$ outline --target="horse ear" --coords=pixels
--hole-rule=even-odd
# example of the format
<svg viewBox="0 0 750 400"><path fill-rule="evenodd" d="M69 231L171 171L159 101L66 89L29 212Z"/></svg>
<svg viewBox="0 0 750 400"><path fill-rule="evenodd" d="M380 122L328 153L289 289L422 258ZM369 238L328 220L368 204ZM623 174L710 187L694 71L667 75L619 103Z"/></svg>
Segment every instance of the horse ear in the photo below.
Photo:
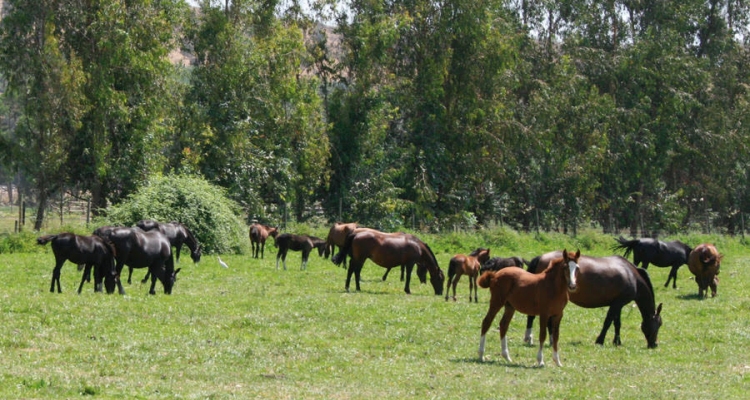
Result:
<svg viewBox="0 0 750 400"><path fill-rule="evenodd" d="M577 260L580 256L580 249L577 249L576 255L575 257Z"/></svg>
<svg viewBox="0 0 750 400"><path fill-rule="evenodd" d="M562 252L563 258L565 262L567 262L569 258L568 255L567 249L564 249Z"/></svg>
<svg viewBox="0 0 750 400"><path fill-rule="evenodd" d="M179 268L175 270L173 274L175 277L181 270L181 268Z"/></svg>
<svg viewBox="0 0 750 400"><path fill-rule="evenodd" d="M660 315L662 308L662 304L664 303L660 303L657 308L656 313L656 315Z"/></svg>

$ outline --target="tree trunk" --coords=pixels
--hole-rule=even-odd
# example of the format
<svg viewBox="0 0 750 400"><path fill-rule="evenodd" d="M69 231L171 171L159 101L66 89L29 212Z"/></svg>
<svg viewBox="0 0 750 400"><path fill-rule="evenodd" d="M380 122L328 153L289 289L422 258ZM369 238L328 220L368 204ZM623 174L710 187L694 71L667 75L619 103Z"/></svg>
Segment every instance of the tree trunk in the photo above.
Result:
<svg viewBox="0 0 750 400"><path fill-rule="evenodd" d="M44 215L45 211L47 205L48 197L46 190L39 190L39 196L37 204L37 208L36 219L34 225L34 230L37 231L41 230L44 219Z"/></svg>

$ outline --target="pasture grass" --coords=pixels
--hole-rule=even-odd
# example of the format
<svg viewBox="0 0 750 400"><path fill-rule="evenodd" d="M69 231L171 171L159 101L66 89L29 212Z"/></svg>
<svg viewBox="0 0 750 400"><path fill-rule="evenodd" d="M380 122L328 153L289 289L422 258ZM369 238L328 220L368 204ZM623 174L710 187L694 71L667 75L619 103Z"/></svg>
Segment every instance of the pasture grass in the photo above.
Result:
<svg viewBox="0 0 750 400"><path fill-rule="evenodd" d="M586 310L570 304L562 321L560 343L563 368L554 366L550 348L545 345L546 368L535 368L537 347L522 344L525 317L517 313L508 333L512 364L501 358L497 317L487 338L486 363L476 362L480 323L487 310L489 291L479 290L480 304L467 303L468 283L464 277L458 286L458 302L447 302L413 277L411 296L406 295L394 269L385 283L380 280L384 270L368 261L363 268L362 293L344 293L345 271L313 254L306 271L300 271L300 254L291 251L287 259L289 270L275 270L275 248L267 246L264 260L251 259L248 255L221 255L231 268L221 269L214 254L195 266L187 257L181 258L182 271L171 296L164 295L159 283L156 296L148 296L148 286L138 283L146 271L137 269L126 296L96 294L89 283L81 295L74 293L81 276L69 262L62 269L63 294L48 293L54 259L50 249L35 253L0 254L0 279L4 286L0 296L0 398L169 398L188 399L261 398L276 399L493 398L551 398L682 399L745 398L750 387L750 301L747 245L740 239L718 236L693 236L684 239L715 242L725 255L717 298L697 299L697 288L686 266L679 270L678 290L663 287L669 269L649 267L657 298L664 306L659 348L649 350L639 328L641 318L636 307L627 306L622 313L622 347L613 347L611 329L604 346L593 345L607 310ZM419 235L432 246L444 271L453 253L467 253L478 245L491 246L493 256L519 255L526 258L559 248L580 246L584 255L611 255L612 236L590 233L574 238L554 234L526 235L508 231L476 234Z"/></svg>

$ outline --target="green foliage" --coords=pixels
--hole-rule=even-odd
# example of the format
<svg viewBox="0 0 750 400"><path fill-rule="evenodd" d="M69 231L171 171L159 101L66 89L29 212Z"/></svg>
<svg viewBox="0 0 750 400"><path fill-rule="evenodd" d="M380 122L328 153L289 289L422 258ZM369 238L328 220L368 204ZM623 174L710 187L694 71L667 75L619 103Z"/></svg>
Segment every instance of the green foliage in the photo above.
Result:
<svg viewBox="0 0 750 400"><path fill-rule="evenodd" d="M36 243L36 238L41 235L36 232L25 230L18 233L0 235L0 254L21 253L29 253L41 251L44 249Z"/></svg>
<svg viewBox="0 0 750 400"><path fill-rule="evenodd" d="M242 253L247 247L247 233L244 224L239 216L241 211L238 206L226 197L225 190L195 176L179 175L153 176L143 187L120 204L109 208L105 216L97 221L98 225L118 225L131 226L143 219L153 219L161 222L178 221L186 225L197 238L206 253Z"/></svg>

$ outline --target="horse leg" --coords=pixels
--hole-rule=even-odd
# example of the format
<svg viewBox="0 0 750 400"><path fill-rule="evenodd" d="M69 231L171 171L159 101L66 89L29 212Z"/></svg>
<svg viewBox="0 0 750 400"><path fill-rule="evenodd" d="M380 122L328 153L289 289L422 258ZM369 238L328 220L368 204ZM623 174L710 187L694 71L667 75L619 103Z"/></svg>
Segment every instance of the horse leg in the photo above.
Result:
<svg viewBox="0 0 750 400"><path fill-rule="evenodd" d="M116 280L118 288L118 291L120 295L124 295L126 294L123 285L122 287L121 279L119 279L122 270L124 266L124 263L117 261L115 268Z"/></svg>
<svg viewBox="0 0 750 400"><path fill-rule="evenodd" d="M155 295L155 287L157 279L156 267L150 266L148 268L151 275L151 285L149 290L149 294L151 295Z"/></svg>
<svg viewBox="0 0 750 400"><path fill-rule="evenodd" d="M131 283L131 281L133 270L133 268L129 266L128 269L129 267L129 273L127 282L130 286Z"/></svg>
<svg viewBox="0 0 750 400"><path fill-rule="evenodd" d="M547 332L550 320L550 316L546 315L546 313L542 313L539 317L540 321L539 323L540 327L539 342L539 347L537 357L537 366L541 367L545 365L543 359L543 350L545 339L546 341Z"/></svg>
<svg viewBox="0 0 750 400"><path fill-rule="evenodd" d="M85 265L81 280L77 293L80 295L82 291L82 288L84 284L84 282L89 281L90 281L90 277L91 267L93 265L87 263Z"/></svg>
<svg viewBox="0 0 750 400"><path fill-rule="evenodd" d="M486 315L483 319L481 329L480 342L478 352L479 360L480 362L484 361L484 354L486 334L490 327L496 315L499 311L502 306L502 303L490 301L490 305Z"/></svg>
<svg viewBox="0 0 750 400"><path fill-rule="evenodd" d="M410 264L406 266L407 272L406 277L405 286L404 290L406 294L410 294L410 280L413 267L413 264Z"/></svg>
<svg viewBox="0 0 750 400"><path fill-rule="evenodd" d="M282 248L279 248L279 249L276 256L276 270L280 269L279 268L279 259L281 258L282 252L283 251Z"/></svg>
<svg viewBox="0 0 750 400"><path fill-rule="evenodd" d="M401 272L400 281L403 282L405 278L405 268L402 264L401 268Z"/></svg>
<svg viewBox="0 0 750 400"><path fill-rule="evenodd" d="M452 282L453 300L456 301L456 291L457 285L460 279L461 275L457 273L454 277Z"/></svg>
<svg viewBox="0 0 750 400"><path fill-rule="evenodd" d="M532 315L528 315L527 318L527 322L525 334L523 339L524 343L531 344L533 340L533 333L532 335L533 323L535 318L536 317Z"/></svg>
<svg viewBox="0 0 750 400"><path fill-rule="evenodd" d="M147 269L147 273L141 281L142 284L146 283L149 280L151 273L150 269Z"/></svg>
<svg viewBox="0 0 750 400"><path fill-rule="evenodd" d="M605 317L605 320L601 331L599 335L595 341L595 344L599 345L603 345L606 334L613 321L615 320L615 313L619 314L621 307L617 307L611 304ZM615 341L619 340L618 339L619 331L616 326ZM617 310L614 309L617 308Z"/></svg>
<svg viewBox="0 0 750 400"><path fill-rule="evenodd" d="M449 270L448 276L446 280L446 287L445 292L446 290L445 300L448 301L450 293L450 288L452 283L453 277ZM455 297L455 291L454 293L454 299Z"/></svg>
<svg viewBox="0 0 750 400"><path fill-rule="evenodd" d="M549 319L551 326L551 330L553 353L553 360L559 368L563 366L560 360L559 353L558 343L559 339L560 325L562 317L562 314L558 316L551 316ZM540 356L541 354L541 347L540 349ZM537 358L541 360L539 356Z"/></svg>
<svg viewBox="0 0 750 400"><path fill-rule="evenodd" d="M613 344L616 346L620 346L621 344L620 334L621 322L621 312L619 307L614 316L614 320L615 336L613 340Z"/></svg>
<svg viewBox="0 0 750 400"><path fill-rule="evenodd" d="M311 250L312 249L303 249L302 256L302 261L301 270L305 270L306 269L306 265L308 261L309 254Z"/></svg>
<svg viewBox="0 0 750 400"><path fill-rule="evenodd" d="M347 271L347 276L345 288L346 292L349 292L351 278L353 273L355 272L356 267L353 262L350 261ZM359 290L359 282L358 277L355 281L357 286L357 290Z"/></svg>
<svg viewBox="0 0 750 400"><path fill-rule="evenodd" d="M57 283L57 287L58 293L61 293L60 281L61 269L65 261L64 257L59 259L56 255L56 264L53 270L50 291L52 293L54 293L55 283Z"/></svg>
<svg viewBox="0 0 750 400"><path fill-rule="evenodd" d="M174 255L175 259L175 262L179 262L180 252L181 254L182 243L179 243L179 244L175 246L175 251Z"/></svg>
<svg viewBox="0 0 750 400"><path fill-rule="evenodd" d="M509 326L516 309L506 302L505 306L505 310L500 322L500 336L502 351L502 356L509 362L513 362L511 360L507 343L507 333Z"/></svg>
<svg viewBox="0 0 750 400"><path fill-rule="evenodd" d="M717 291L718 277L714 276L710 281L709 286L711 290L711 297L715 297L717 295Z"/></svg>
<svg viewBox="0 0 750 400"><path fill-rule="evenodd" d="M680 267L680 265L675 265L671 267L670 273L667 282L664 287L667 287L670 279L672 279L673 285L673 289L676 289L677 272Z"/></svg>
<svg viewBox="0 0 750 400"><path fill-rule="evenodd" d="M470 284L473 284L474 292L474 302L477 303L478 303L478 282L477 284L478 275L474 275L473 277L470 277Z"/></svg>
<svg viewBox="0 0 750 400"><path fill-rule="evenodd" d="M382 281L386 281L386 280L391 268L386 268L386 270L382 278Z"/></svg>
<svg viewBox="0 0 750 400"><path fill-rule="evenodd" d="M256 244L260 250L260 258L263 259L264 257L264 253L265 241L261 241L260 243ZM257 257L258 259L257 254L258 249L256 247L256 259Z"/></svg>

